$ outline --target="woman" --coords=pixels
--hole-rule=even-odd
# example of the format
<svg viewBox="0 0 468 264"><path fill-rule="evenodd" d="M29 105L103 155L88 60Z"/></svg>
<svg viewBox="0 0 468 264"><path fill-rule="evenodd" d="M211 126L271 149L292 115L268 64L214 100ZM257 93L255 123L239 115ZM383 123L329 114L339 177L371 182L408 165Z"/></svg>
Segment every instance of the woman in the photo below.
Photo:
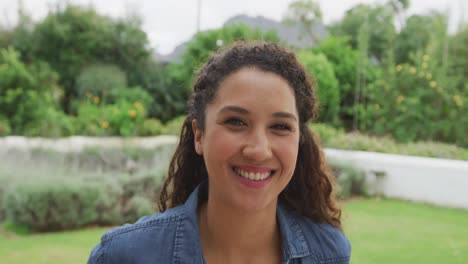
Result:
<svg viewBox="0 0 468 264"><path fill-rule="evenodd" d="M167 179L163 186L159 205L162 213L144 217L134 224L113 229L104 235L101 242L93 251L88 263L312 263L350 263L350 243L341 231L341 210L335 205L332 193L332 179L317 141L308 128L307 123L316 116L317 106L314 89L303 68L296 59L294 54L274 44L262 43L236 43L231 47L213 56L200 71L194 85L194 92L189 104L189 112L183 126L179 143L171 162Z"/></svg>

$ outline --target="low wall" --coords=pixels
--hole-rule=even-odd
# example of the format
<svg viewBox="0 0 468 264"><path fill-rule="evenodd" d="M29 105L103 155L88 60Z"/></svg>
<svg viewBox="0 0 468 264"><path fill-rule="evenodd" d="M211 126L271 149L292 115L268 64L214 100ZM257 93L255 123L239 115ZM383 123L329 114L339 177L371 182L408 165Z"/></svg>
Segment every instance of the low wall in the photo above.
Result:
<svg viewBox="0 0 468 264"><path fill-rule="evenodd" d="M100 147L117 148L130 147L148 149L153 149L162 145L176 143L178 139L176 136L167 135L163 136L134 138L110 137L93 137L75 136L64 138L51 139L49 138L29 138L18 136L11 136L0 138L0 153L9 149L30 150L36 148L42 148L66 153L69 152L79 152L88 147Z"/></svg>
<svg viewBox="0 0 468 264"><path fill-rule="evenodd" d="M414 201L449 207L468 209L468 162L463 161L398 155L358 151L351 151L331 149L325 149L326 158L349 162L357 167L364 169L367 173L366 181L371 192L378 192L387 197ZM375 172L382 172L386 174L380 180L376 180Z"/></svg>
<svg viewBox="0 0 468 264"><path fill-rule="evenodd" d="M396 155L371 152L325 149L326 158L349 162L356 167L364 169L367 173L366 182L371 193L380 193L387 197L409 200L444 206L468 209L468 162L464 161L420 157ZM98 138L75 136L67 138L54 139L28 138L12 136L0 138L0 156L7 154L9 149L30 150L36 148L43 148L63 152L78 152L87 147L95 146L110 147L132 147L150 149L166 144L177 143L177 136L162 136L146 138ZM381 172L386 173L380 181L376 182L375 172Z"/></svg>

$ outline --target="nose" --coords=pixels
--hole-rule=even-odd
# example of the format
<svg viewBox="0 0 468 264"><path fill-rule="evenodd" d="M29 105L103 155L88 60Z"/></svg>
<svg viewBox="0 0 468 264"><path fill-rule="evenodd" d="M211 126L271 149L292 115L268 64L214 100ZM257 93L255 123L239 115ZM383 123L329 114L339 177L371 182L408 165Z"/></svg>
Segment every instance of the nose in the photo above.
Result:
<svg viewBox="0 0 468 264"><path fill-rule="evenodd" d="M253 131L246 140L245 144L242 150L242 154L248 159L254 161L262 161L267 159L272 156L272 152L271 148L270 141L265 132L259 131Z"/></svg>

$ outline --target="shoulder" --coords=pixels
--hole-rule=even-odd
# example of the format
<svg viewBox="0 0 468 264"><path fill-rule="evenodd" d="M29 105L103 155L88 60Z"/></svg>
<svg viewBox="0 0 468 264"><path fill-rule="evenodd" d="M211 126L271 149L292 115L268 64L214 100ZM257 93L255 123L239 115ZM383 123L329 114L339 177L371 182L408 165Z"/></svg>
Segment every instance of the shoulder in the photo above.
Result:
<svg viewBox="0 0 468 264"><path fill-rule="evenodd" d="M299 216L297 221L304 233L305 238L314 256L323 260L333 260L333 263L348 263L351 255L351 245L349 240L341 230L329 224L315 222L308 218Z"/></svg>
<svg viewBox="0 0 468 264"><path fill-rule="evenodd" d="M87 263L121 263L134 262L137 258L139 263L146 263L145 260L154 259L163 261L171 258L170 254L173 250L174 243L170 243L175 239L175 234L179 223L183 221L185 215L182 205L168 210L164 212L142 217L135 224L126 224L122 226L114 228L107 232L102 236L101 241L93 250Z"/></svg>

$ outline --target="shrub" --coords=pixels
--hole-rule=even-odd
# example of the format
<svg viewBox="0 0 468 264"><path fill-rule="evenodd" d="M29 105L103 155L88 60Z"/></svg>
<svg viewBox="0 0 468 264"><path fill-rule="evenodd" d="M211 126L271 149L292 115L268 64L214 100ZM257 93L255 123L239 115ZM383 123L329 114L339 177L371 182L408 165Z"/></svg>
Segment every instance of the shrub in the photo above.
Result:
<svg viewBox="0 0 468 264"><path fill-rule="evenodd" d="M115 89L118 89L127 86L127 82L126 75L118 66L114 65L99 64L95 64L88 67L83 70L76 80L76 85L78 93L81 98L85 98L86 96L91 94L106 99L109 94Z"/></svg>
<svg viewBox="0 0 468 264"><path fill-rule="evenodd" d="M82 134L93 136L103 136L107 135L132 136L138 135L139 131L138 131L146 116L146 111L143 105L139 101L132 102L121 100L114 104L104 105L99 105L99 98L93 103L84 103L79 107L78 114L78 121L80 126L80 130Z"/></svg>
<svg viewBox="0 0 468 264"><path fill-rule="evenodd" d="M74 135L76 131L75 123L76 117L66 115L65 113L59 110L53 108L44 109L42 115L41 113L42 118L33 122L27 124L24 130L24 136L41 137L64 137Z"/></svg>
<svg viewBox="0 0 468 264"><path fill-rule="evenodd" d="M17 185L6 193L4 203L7 218L18 225L25 225L29 227L34 231L50 231L76 228L91 223L97 218L96 209L96 204L101 190L95 185L86 184L78 181L71 181L64 178L51 179L27 182Z"/></svg>
<svg viewBox="0 0 468 264"><path fill-rule="evenodd" d="M48 64L38 61L28 65L20 61L20 54L15 50L11 48L0 50L0 112L4 117L8 117L8 124L4 121L0 120L0 125L6 130L11 130L15 134L22 134L28 132L29 128L35 124L39 123L44 118L44 114L50 109L58 109L60 98L63 92L57 84L58 76L55 72L51 70Z"/></svg>
<svg viewBox="0 0 468 264"><path fill-rule="evenodd" d="M306 50L298 52L298 58L305 67L308 73L314 78L317 89L317 94L319 105L319 121L330 123L336 125L339 123L340 99L340 92L338 82L335 76L333 66L323 54L314 54L313 52Z"/></svg>
<svg viewBox="0 0 468 264"><path fill-rule="evenodd" d="M312 131L313 132L319 137L322 144L326 145L328 144L337 138L338 138L344 135L344 131L342 129L338 129L332 126L326 124L320 123L311 123L309 126Z"/></svg>
<svg viewBox="0 0 468 264"><path fill-rule="evenodd" d="M332 160L329 161L329 162L336 176L337 180L337 195L341 198L349 198L356 195L366 195L367 193L365 186L365 172L359 168L355 167L348 163Z"/></svg>
<svg viewBox="0 0 468 264"><path fill-rule="evenodd" d="M162 134L169 135L175 135L179 136L181 132L182 127L185 120L185 116L180 116L171 120L167 123L165 124L163 129Z"/></svg>
<svg viewBox="0 0 468 264"><path fill-rule="evenodd" d="M164 127L160 120L153 118L148 119L144 120L141 126L139 135L142 136L152 136L159 135L163 134Z"/></svg>
<svg viewBox="0 0 468 264"><path fill-rule="evenodd" d="M7 119L0 116L0 137L2 136L6 136L11 134L11 127L8 120Z"/></svg>

